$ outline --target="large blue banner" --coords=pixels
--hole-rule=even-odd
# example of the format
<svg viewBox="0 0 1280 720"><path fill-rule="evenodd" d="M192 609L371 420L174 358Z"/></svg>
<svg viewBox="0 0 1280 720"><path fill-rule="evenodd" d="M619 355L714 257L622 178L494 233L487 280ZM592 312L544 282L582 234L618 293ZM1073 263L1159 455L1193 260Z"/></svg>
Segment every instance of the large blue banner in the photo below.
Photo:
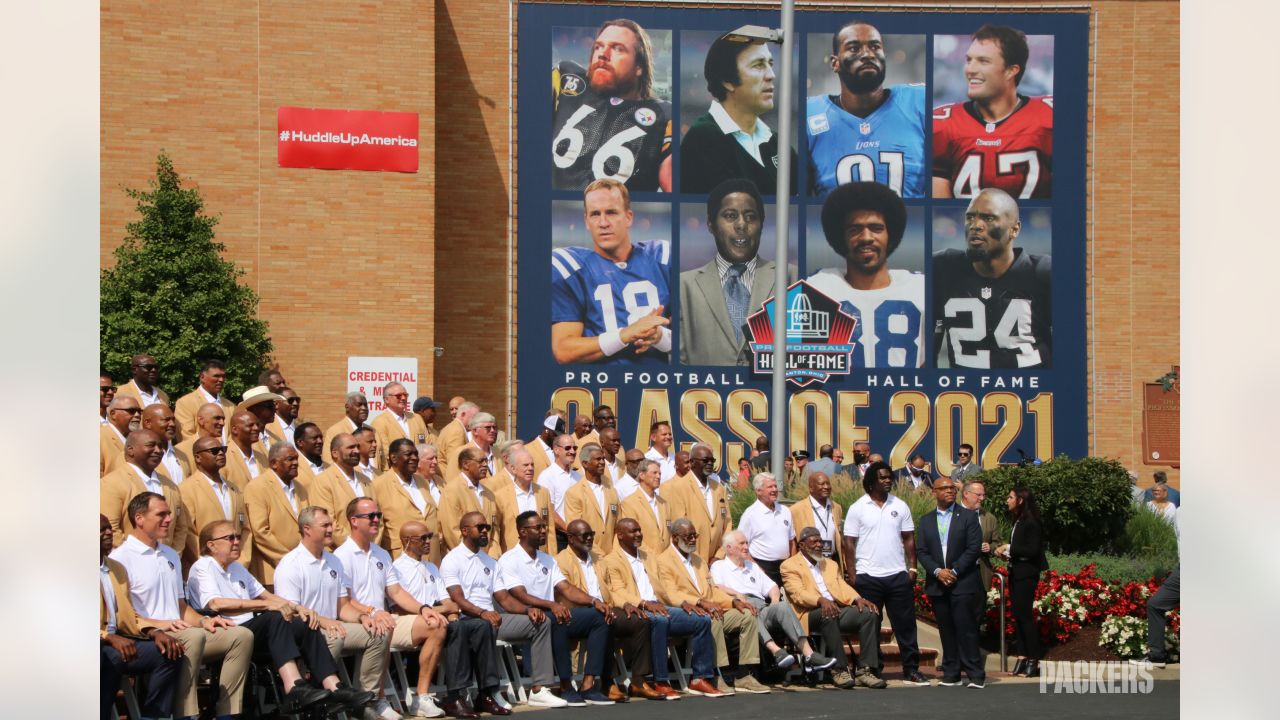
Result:
<svg viewBox="0 0 1280 720"><path fill-rule="evenodd" d="M778 12L527 3L519 8L518 145L518 435L532 438L552 406L576 416L606 404L614 410L624 447L648 448L651 423L668 419L678 444L708 442L729 469L769 430L773 289L776 250L777 162L785 151L793 157L788 241L789 451L833 444L847 455L862 440L897 468L918 451L943 475L951 472L963 442L984 466L1086 451L1086 136L1088 20L1087 13L797 12L795 37L780 45L743 26L777 27ZM779 108L783 47L796 59L795 107ZM794 112L793 147L777 147L780 111Z"/></svg>

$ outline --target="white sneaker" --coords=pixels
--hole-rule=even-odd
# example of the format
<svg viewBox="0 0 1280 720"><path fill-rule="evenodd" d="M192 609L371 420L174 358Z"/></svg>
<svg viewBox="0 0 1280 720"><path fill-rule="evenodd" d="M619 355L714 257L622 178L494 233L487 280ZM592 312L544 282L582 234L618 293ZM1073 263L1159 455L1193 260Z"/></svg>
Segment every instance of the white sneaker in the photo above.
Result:
<svg viewBox="0 0 1280 720"><path fill-rule="evenodd" d="M412 700L408 709L409 715L415 717L432 718L443 717L446 713L435 704L433 698L429 695L423 695L419 696L415 695Z"/></svg>
<svg viewBox="0 0 1280 720"><path fill-rule="evenodd" d="M569 704L566 701L552 693L549 687L544 687L540 690L529 694L528 699L528 705L536 707L552 707L556 708L565 707Z"/></svg>
<svg viewBox="0 0 1280 720"><path fill-rule="evenodd" d="M373 709L374 713L380 718L384 720L402 720L402 716L392 708L388 700L384 698L377 701Z"/></svg>

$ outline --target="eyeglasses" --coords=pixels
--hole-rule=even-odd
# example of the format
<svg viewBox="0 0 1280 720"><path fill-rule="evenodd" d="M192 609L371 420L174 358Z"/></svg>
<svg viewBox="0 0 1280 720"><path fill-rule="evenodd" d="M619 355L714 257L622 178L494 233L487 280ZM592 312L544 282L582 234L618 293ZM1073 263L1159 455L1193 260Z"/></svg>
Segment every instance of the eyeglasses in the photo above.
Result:
<svg viewBox="0 0 1280 720"><path fill-rule="evenodd" d="M210 541L220 541L224 540L228 541L233 544L240 543L242 538L237 534L233 533L222 536L211 538Z"/></svg>
<svg viewBox="0 0 1280 720"><path fill-rule="evenodd" d="M109 392L113 392L116 390L116 386L110 385L100 386L100 392L104 393Z"/></svg>
<svg viewBox="0 0 1280 720"><path fill-rule="evenodd" d="M699 534L695 531L692 531L683 536L686 540L694 540L698 538Z"/></svg>
<svg viewBox="0 0 1280 720"><path fill-rule="evenodd" d="M425 534L418 536L412 536L405 538L406 542L415 542L422 543L426 542L430 540L434 537L434 533L429 532Z"/></svg>
<svg viewBox="0 0 1280 720"><path fill-rule="evenodd" d="M206 452L214 454L225 454L227 449L226 446L216 446L196 451L196 455L202 452Z"/></svg>
<svg viewBox="0 0 1280 720"><path fill-rule="evenodd" d="M979 492L972 490L965 490L964 492L979 498L984 498L986 494L985 492Z"/></svg>
<svg viewBox="0 0 1280 720"><path fill-rule="evenodd" d="M130 415L141 414L142 410L138 408L116 408L113 412L122 412L130 414Z"/></svg>
<svg viewBox="0 0 1280 720"><path fill-rule="evenodd" d="M371 520L380 520L384 517L382 512L369 512L367 513L361 513L352 515L352 518L361 518Z"/></svg>
<svg viewBox="0 0 1280 720"><path fill-rule="evenodd" d="M479 532L489 532L492 528L492 526L488 524L477 524L478 525L469 526Z"/></svg>
<svg viewBox="0 0 1280 720"><path fill-rule="evenodd" d="M398 394L386 394L386 397L397 398L407 398L409 394L405 393L400 393Z"/></svg>
<svg viewBox="0 0 1280 720"><path fill-rule="evenodd" d="M149 371L158 369L158 364L152 363L145 364L138 364L133 367Z"/></svg>

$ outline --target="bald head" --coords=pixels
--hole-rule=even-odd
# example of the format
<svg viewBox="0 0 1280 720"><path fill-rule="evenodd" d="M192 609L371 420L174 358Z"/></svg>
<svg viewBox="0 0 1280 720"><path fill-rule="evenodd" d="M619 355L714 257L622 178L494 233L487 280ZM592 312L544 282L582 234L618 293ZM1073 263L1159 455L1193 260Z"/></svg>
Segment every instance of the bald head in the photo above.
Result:
<svg viewBox="0 0 1280 720"><path fill-rule="evenodd" d="M993 210L1004 215L1015 222L1020 220L1020 212L1016 200L1004 190L997 188L988 188L979 192L971 202L971 206L980 200L985 200Z"/></svg>

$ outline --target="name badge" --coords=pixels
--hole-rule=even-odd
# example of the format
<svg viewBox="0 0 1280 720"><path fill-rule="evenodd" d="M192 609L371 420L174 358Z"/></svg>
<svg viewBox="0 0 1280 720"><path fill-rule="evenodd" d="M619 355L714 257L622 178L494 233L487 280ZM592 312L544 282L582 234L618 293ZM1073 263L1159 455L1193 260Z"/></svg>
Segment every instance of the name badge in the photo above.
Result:
<svg viewBox="0 0 1280 720"><path fill-rule="evenodd" d="M609 507L609 512L613 514L617 514L618 512L618 506L615 504L611 504Z"/></svg>
<svg viewBox="0 0 1280 720"><path fill-rule="evenodd" d="M545 507L541 509L541 515L545 520L548 516L549 512L549 508Z"/></svg>
<svg viewBox="0 0 1280 720"><path fill-rule="evenodd" d="M246 520L244 513L238 513L238 522L241 527L245 524Z"/></svg>
<svg viewBox="0 0 1280 720"><path fill-rule="evenodd" d="M425 442L425 435L421 433L419 433L417 437L417 443L421 444Z"/></svg>
<svg viewBox="0 0 1280 720"><path fill-rule="evenodd" d="M833 541L827 540L822 540L822 555L825 557L832 557L834 550L834 545Z"/></svg>
<svg viewBox="0 0 1280 720"><path fill-rule="evenodd" d="M720 509L720 515L722 518L727 517L728 513L728 509L727 508L722 506Z"/></svg>

